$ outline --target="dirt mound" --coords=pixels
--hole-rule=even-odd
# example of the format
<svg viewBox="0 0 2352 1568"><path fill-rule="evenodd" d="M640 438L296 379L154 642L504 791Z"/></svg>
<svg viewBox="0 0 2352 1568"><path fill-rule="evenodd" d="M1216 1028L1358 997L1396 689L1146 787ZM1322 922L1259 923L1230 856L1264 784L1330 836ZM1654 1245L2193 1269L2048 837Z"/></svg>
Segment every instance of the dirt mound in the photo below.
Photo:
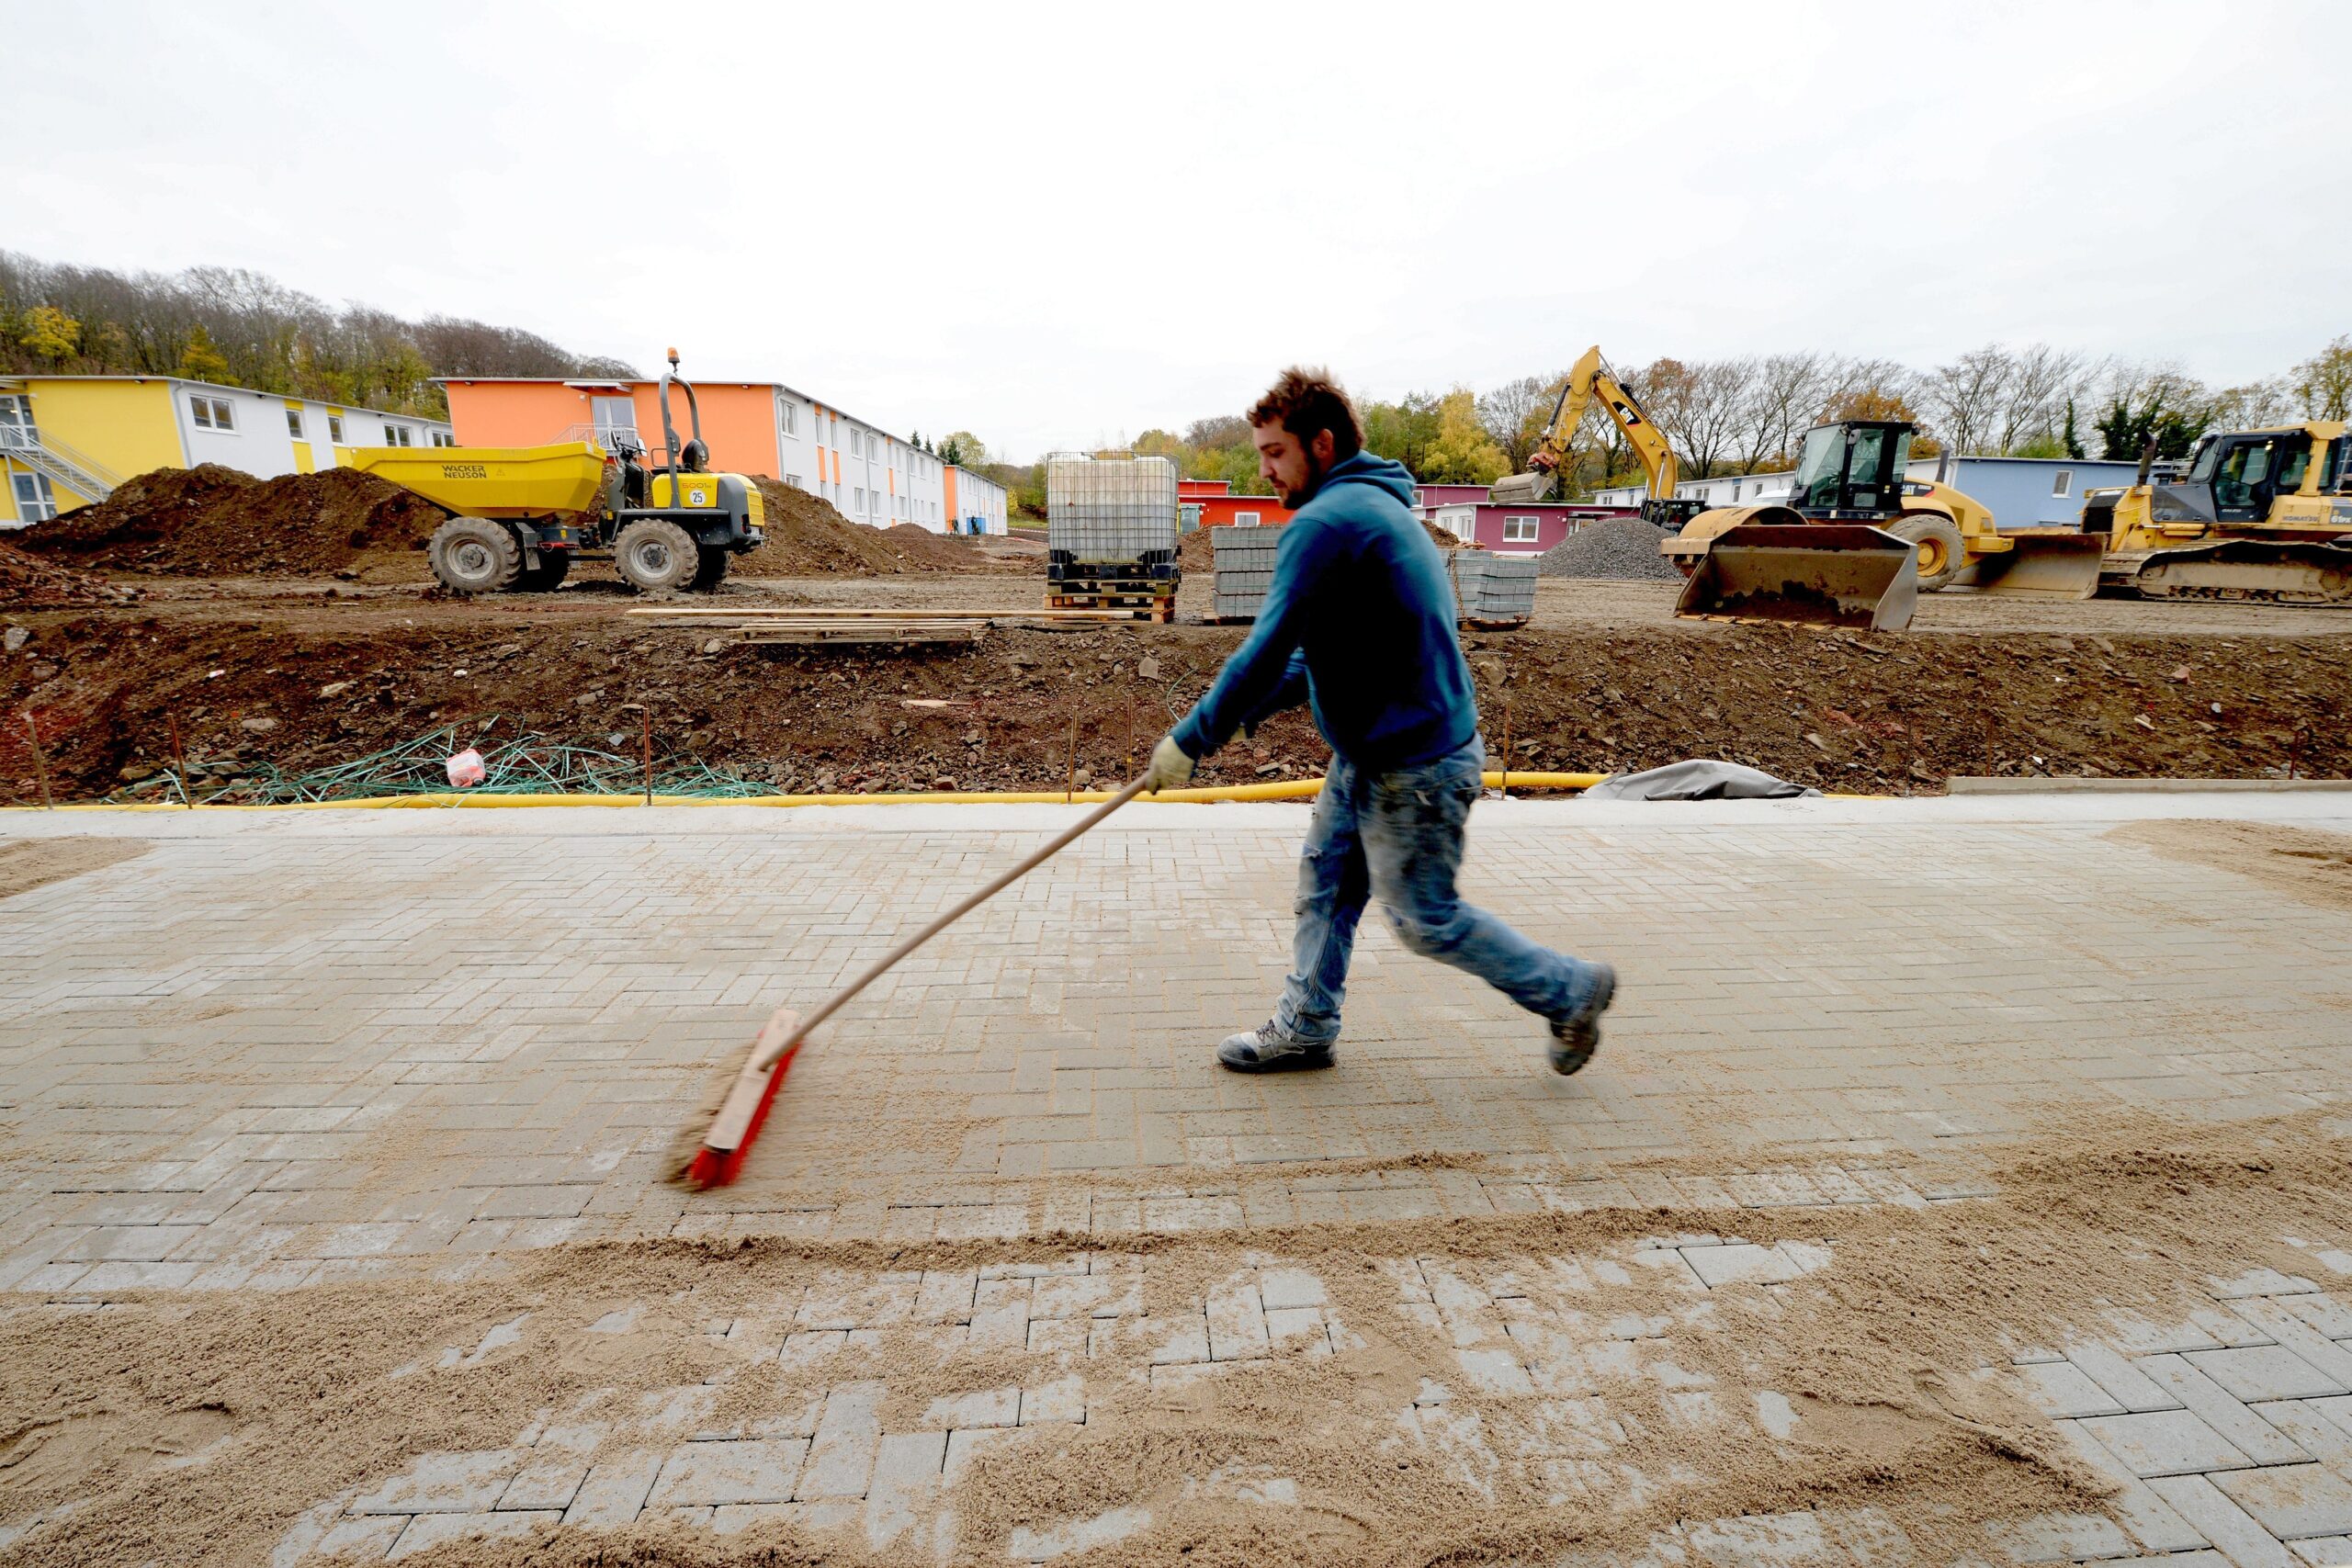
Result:
<svg viewBox="0 0 2352 1568"><path fill-rule="evenodd" d="M178 576L322 575L344 570L364 552L423 548L444 514L422 498L373 476L343 468L264 479L209 463L191 469L162 468L128 480L107 500L28 529L16 542L34 553L104 569Z"/></svg>
<svg viewBox="0 0 2352 1568"><path fill-rule="evenodd" d="M1663 536L1657 527L1637 518L1611 518L1587 524L1538 558L1538 576L1628 580L1675 580L1680 574L1658 551Z"/></svg>
<svg viewBox="0 0 2352 1568"><path fill-rule="evenodd" d="M974 542L933 533L910 523L881 530L854 523L826 501L793 485L763 478L755 480L763 495L766 536L762 547L738 558L732 570L748 577L871 575L924 571L975 572L1035 570L1033 565L983 551Z"/></svg>
<svg viewBox="0 0 2352 1568"><path fill-rule="evenodd" d="M115 586L92 573L40 558L6 543L0 543L0 607L59 607L131 603L139 597L136 590Z"/></svg>

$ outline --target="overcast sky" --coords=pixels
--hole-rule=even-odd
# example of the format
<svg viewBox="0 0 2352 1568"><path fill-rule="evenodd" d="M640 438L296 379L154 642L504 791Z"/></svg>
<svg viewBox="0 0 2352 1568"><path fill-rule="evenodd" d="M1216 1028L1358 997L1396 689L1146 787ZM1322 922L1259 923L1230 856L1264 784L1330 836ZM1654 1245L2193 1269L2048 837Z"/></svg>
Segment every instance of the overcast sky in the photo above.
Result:
<svg viewBox="0 0 2352 1568"><path fill-rule="evenodd" d="M1555 370L1596 341L1619 363L1810 347L1928 364L1996 339L2177 362L2217 384L2277 373L2352 326L2351 5L2196 4L1289 6L468 5L0 3L17 71L1 91L14 130L0 175L0 245L49 260L167 271L198 262L253 268L328 299L507 322L650 369L674 342L691 376L783 380L903 434L967 427L1015 459L1241 409L1284 362L1327 363L1359 392L1383 396Z"/></svg>

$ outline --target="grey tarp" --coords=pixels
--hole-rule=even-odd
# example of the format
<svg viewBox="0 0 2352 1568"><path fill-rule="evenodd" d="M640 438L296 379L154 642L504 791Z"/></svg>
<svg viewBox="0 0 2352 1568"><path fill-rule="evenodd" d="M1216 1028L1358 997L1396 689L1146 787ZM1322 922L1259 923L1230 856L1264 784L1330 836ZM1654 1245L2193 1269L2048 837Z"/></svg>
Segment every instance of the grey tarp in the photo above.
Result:
<svg viewBox="0 0 2352 1568"><path fill-rule="evenodd" d="M1808 786L1801 786L1746 765L1713 760L1688 760L1641 772L1612 774L1583 793L1586 799L1658 800L1689 800L1817 796L1822 792Z"/></svg>

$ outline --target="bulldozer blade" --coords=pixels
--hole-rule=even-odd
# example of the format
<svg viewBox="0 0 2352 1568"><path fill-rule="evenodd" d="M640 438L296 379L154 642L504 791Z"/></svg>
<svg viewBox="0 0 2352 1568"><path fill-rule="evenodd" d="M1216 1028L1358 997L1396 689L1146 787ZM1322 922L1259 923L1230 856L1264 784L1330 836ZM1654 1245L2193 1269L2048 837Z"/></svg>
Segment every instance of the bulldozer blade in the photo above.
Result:
<svg viewBox="0 0 2352 1568"><path fill-rule="evenodd" d="M1822 524L1785 525L1745 524L1717 536L1684 586L1674 614L1683 618L1754 619L1867 629L1901 630L1909 625L1917 602L1917 550L1912 544L1885 532L1860 525Z"/></svg>
<svg viewBox="0 0 2352 1568"><path fill-rule="evenodd" d="M2102 535L2054 530L2047 532L2015 532L2002 536L2013 545L2009 550L1984 554L1959 581L1990 595L2032 596L2067 600L2087 600L2097 592L2107 540Z"/></svg>

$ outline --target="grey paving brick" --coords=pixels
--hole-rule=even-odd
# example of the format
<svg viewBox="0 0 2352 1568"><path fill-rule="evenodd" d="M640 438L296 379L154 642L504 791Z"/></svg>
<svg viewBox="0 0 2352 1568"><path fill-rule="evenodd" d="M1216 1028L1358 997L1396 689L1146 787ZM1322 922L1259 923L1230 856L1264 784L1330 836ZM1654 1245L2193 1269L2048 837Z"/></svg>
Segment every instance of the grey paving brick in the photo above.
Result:
<svg viewBox="0 0 2352 1568"><path fill-rule="evenodd" d="M2234 1568L2294 1568L2293 1560L2286 1547L2216 1487L2212 1480L2201 1474L2155 1478L2147 1484L2176 1512L2223 1553Z"/></svg>
<svg viewBox="0 0 2352 1568"><path fill-rule="evenodd" d="M2072 1362L2061 1361L2023 1364L2014 1369L2026 1384L2033 1403L2047 1415L2061 1417L2123 1414L2124 1407Z"/></svg>
<svg viewBox="0 0 2352 1568"><path fill-rule="evenodd" d="M565 1525L591 1528L614 1528L632 1522L642 1509L666 1457L662 1451L640 1450L614 1452L599 1457L591 1467L562 1517Z"/></svg>
<svg viewBox="0 0 2352 1568"><path fill-rule="evenodd" d="M2071 1449L2089 1468L2117 1488L2107 1505L2143 1549L2160 1551L2181 1551L2207 1545L2205 1538L2163 1502L2114 1451L2092 1436L2079 1420L2060 1420L2055 1424Z"/></svg>
<svg viewBox="0 0 2352 1568"><path fill-rule="evenodd" d="M2079 1343L2067 1347L2066 1359L2128 1411L2143 1412L2179 1408L2182 1403L2175 1394L2158 1385L2132 1363L2101 1344Z"/></svg>
<svg viewBox="0 0 2352 1568"><path fill-rule="evenodd" d="M555 1512L497 1512L485 1513L419 1515L411 1520L390 1552L390 1560L397 1560L450 1543L476 1540L522 1539L548 1533L560 1524L562 1516Z"/></svg>
<svg viewBox="0 0 2352 1568"><path fill-rule="evenodd" d="M645 1504L649 1507L715 1506L721 1504L781 1503L791 1499L809 1445L802 1438L771 1438L684 1443L670 1452Z"/></svg>
<svg viewBox="0 0 2352 1568"><path fill-rule="evenodd" d="M2284 1539L2336 1535L2352 1531L2352 1484L2325 1465L2314 1463L2234 1472L2211 1477L2214 1484L2273 1535Z"/></svg>
<svg viewBox="0 0 2352 1568"><path fill-rule="evenodd" d="M514 1450L457 1453L428 1453L413 1461L409 1471L360 1495L350 1506L356 1514L482 1513L493 1509L519 1465L520 1457Z"/></svg>
<svg viewBox="0 0 2352 1568"><path fill-rule="evenodd" d="M2249 1465L2254 1462L2199 1417L2185 1409L2086 1418L2079 1423L2135 1475L2144 1477L2199 1472Z"/></svg>
<svg viewBox="0 0 2352 1568"><path fill-rule="evenodd" d="M2258 1464L2281 1464L2306 1461L2312 1457L2246 1406L2176 1355L2143 1358L2136 1365L2202 1418L2206 1423Z"/></svg>
<svg viewBox="0 0 2352 1568"><path fill-rule="evenodd" d="M2180 1358L2238 1399L2245 1402L2332 1396L2352 1392L2283 1345L2262 1348L2187 1352Z"/></svg>

